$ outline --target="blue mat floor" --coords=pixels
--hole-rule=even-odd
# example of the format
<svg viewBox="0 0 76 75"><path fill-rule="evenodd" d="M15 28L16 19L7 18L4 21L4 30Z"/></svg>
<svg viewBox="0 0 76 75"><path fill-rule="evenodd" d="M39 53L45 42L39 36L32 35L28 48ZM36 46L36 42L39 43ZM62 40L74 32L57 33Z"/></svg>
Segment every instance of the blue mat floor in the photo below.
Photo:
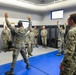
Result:
<svg viewBox="0 0 76 75"><path fill-rule="evenodd" d="M26 69L26 65L23 60L17 61L16 66L14 71L14 75L59 75L60 69L59 70L60 63L62 60L64 56L65 55L57 56L56 57L57 51L55 51L53 52L48 53L33 57L29 58L30 64L31 69L30 67L30 69ZM1 65L0 68L0 75L6 75L3 73L7 71L11 69L10 68L11 63L9 63L7 64Z"/></svg>

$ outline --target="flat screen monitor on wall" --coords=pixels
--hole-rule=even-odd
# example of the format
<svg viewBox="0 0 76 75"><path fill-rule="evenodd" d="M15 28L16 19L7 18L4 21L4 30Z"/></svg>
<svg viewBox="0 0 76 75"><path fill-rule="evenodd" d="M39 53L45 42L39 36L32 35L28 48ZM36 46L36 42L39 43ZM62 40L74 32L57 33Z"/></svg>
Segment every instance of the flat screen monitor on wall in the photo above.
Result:
<svg viewBox="0 0 76 75"><path fill-rule="evenodd" d="M29 22L27 21L22 21L23 27L26 28L29 26Z"/></svg>
<svg viewBox="0 0 76 75"><path fill-rule="evenodd" d="M51 19L62 19L63 17L63 10L55 10L57 11L52 11L51 14Z"/></svg>

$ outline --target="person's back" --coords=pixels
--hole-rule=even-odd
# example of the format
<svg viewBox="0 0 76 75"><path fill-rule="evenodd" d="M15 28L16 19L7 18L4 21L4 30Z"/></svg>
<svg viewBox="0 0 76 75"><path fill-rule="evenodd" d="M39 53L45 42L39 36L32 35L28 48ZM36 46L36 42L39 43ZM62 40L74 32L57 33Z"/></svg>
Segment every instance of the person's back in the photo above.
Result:
<svg viewBox="0 0 76 75"><path fill-rule="evenodd" d="M17 31L14 33L16 33L15 37L16 35L16 41L14 42L19 44L24 42L25 38L25 31L23 27L20 27L14 31Z"/></svg>
<svg viewBox="0 0 76 75"><path fill-rule="evenodd" d="M8 20L8 15L9 14L5 13L5 19L6 23L10 29L12 34L14 33L16 35L12 35L15 36L15 43L14 47L15 49L13 51L13 57L11 66L10 71L5 72L5 74L9 75L13 75L14 74L14 70L15 66L19 53L20 52L23 58L25 63L26 63L26 68L29 69L30 67L30 65L27 57L26 54L27 53L25 49L25 33L29 30L30 26L30 24L25 30L21 21L18 22L18 28L14 28L14 30L11 26L11 25ZM12 39L12 41L13 41L13 40Z"/></svg>

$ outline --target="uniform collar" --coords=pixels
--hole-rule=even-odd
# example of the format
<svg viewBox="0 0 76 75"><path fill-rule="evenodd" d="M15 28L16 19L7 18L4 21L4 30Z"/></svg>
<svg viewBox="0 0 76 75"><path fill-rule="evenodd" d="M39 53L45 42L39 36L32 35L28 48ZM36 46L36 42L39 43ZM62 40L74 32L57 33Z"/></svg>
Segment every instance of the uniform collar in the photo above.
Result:
<svg viewBox="0 0 76 75"><path fill-rule="evenodd" d="M71 29L76 27L76 24L75 26L71 26L70 29Z"/></svg>

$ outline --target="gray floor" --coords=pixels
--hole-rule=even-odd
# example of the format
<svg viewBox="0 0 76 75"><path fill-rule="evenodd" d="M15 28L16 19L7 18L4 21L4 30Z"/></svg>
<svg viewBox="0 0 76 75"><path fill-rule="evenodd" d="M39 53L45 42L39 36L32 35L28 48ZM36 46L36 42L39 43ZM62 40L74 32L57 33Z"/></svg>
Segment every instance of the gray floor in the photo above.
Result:
<svg viewBox="0 0 76 75"><path fill-rule="evenodd" d="M39 48L34 48L32 53L33 55L34 56L35 56L47 53L53 51L57 50L58 49L54 48L47 47L47 49L42 47L42 46L37 47ZM1 52L0 55L0 65L8 63L12 61L12 51L8 52ZM21 60L22 58L22 57L19 53L18 60Z"/></svg>

